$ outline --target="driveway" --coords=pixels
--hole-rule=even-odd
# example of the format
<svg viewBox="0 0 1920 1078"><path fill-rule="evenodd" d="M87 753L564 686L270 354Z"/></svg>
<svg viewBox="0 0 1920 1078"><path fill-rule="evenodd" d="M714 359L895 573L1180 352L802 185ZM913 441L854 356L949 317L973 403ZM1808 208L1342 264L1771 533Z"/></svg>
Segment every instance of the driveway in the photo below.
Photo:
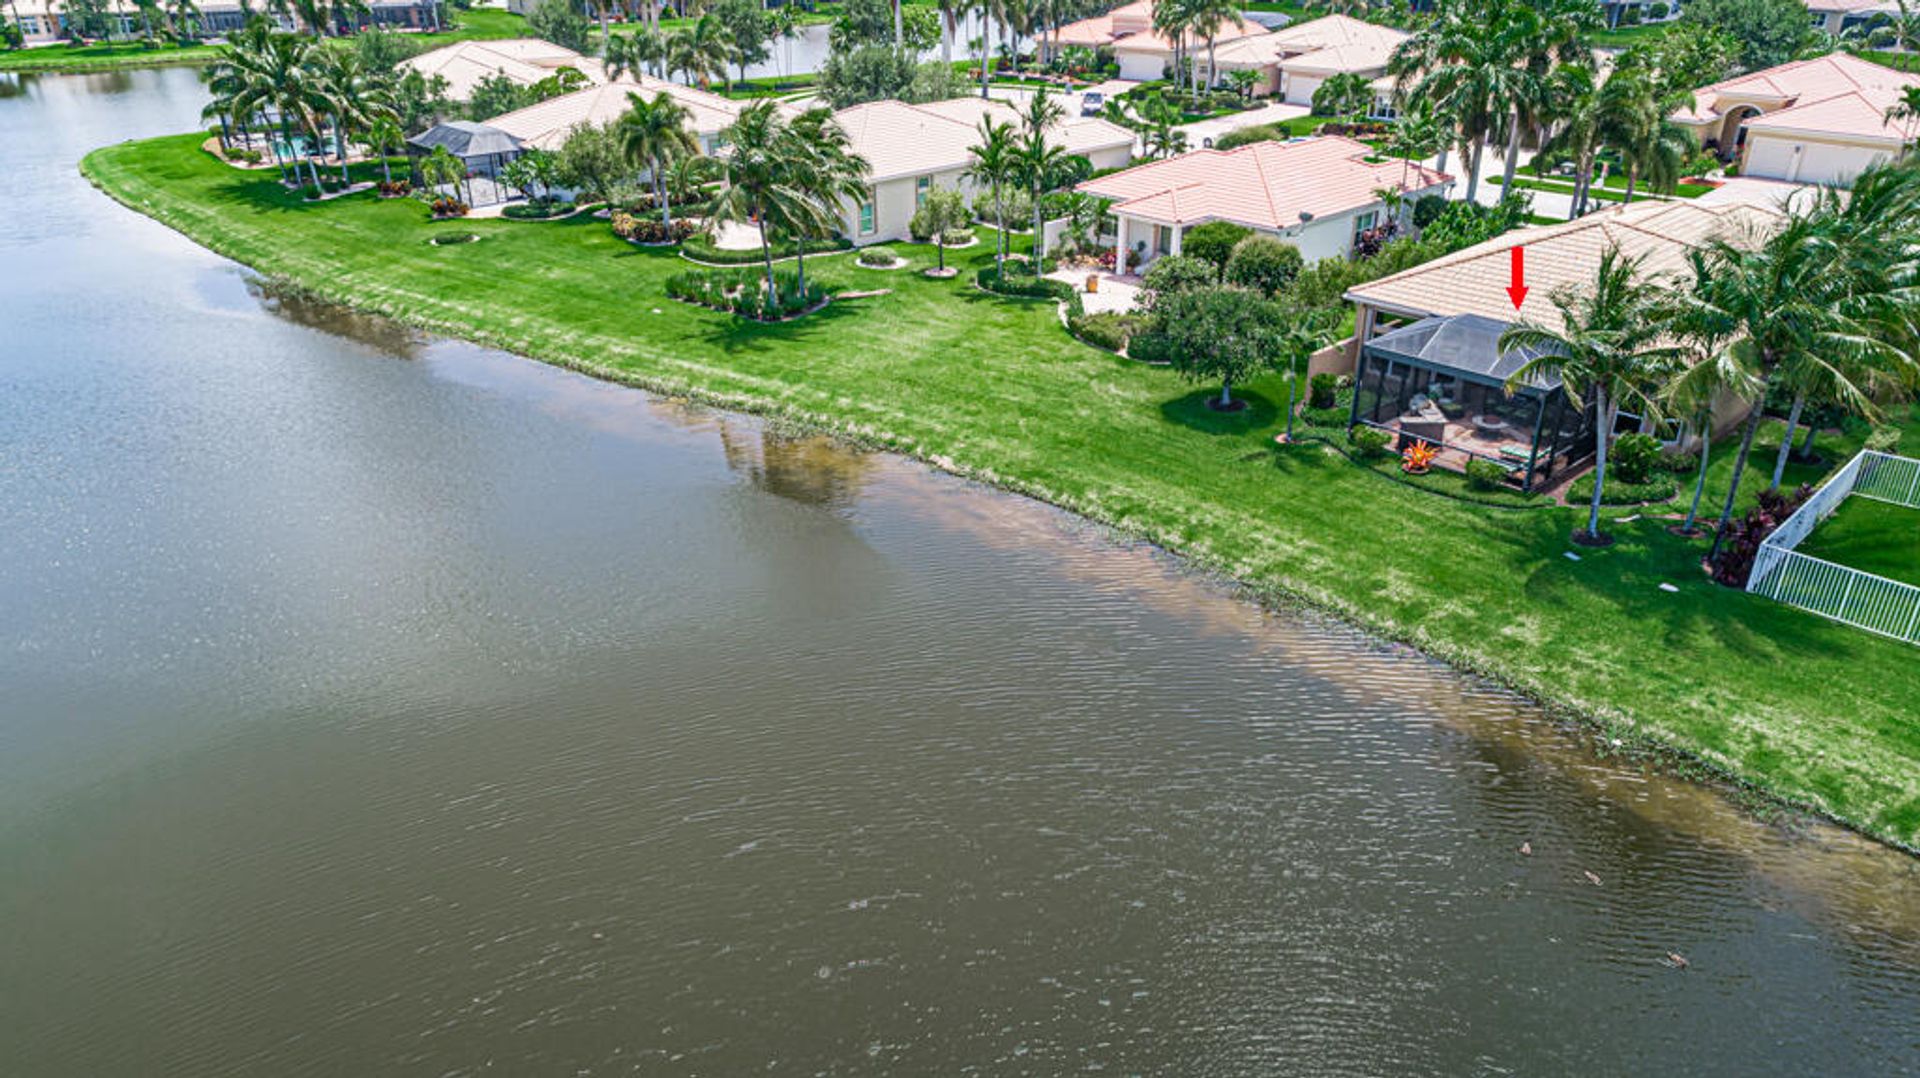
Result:
<svg viewBox="0 0 1920 1078"><path fill-rule="evenodd" d="M1247 127L1285 121L1307 115L1312 111L1304 106L1282 103L1273 103L1256 109L1200 121L1182 126L1178 129L1186 133L1189 147L1195 149L1202 148L1231 131Z"/></svg>

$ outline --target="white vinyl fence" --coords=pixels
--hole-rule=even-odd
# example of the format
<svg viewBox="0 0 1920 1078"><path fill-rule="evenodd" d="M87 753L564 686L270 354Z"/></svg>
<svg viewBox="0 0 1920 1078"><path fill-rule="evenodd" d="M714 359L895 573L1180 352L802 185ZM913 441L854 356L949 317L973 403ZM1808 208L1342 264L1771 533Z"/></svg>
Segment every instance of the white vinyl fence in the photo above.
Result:
<svg viewBox="0 0 1920 1078"><path fill-rule="evenodd" d="M1765 540L1755 559L1747 590L1844 623L1911 643L1920 644L1920 588L1800 553L1795 549L1821 521L1832 515L1851 494L1912 508L1920 508L1920 460L1867 450L1853 458Z"/></svg>

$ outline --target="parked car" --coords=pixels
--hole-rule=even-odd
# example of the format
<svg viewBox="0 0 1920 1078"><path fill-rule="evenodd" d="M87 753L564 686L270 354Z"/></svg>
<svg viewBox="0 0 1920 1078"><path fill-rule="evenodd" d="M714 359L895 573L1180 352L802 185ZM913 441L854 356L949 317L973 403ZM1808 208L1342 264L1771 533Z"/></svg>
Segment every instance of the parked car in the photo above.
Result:
<svg viewBox="0 0 1920 1078"><path fill-rule="evenodd" d="M1104 96L1098 92L1089 91L1082 96L1081 103L1081 116L1096 116L1100 114L1104 105Z"/></svg>

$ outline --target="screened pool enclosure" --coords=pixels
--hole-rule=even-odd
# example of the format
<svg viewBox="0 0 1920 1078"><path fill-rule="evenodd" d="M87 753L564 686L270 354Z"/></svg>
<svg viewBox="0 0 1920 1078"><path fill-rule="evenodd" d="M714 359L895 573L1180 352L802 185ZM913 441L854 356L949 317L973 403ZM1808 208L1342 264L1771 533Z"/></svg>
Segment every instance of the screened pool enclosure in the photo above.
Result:
<svg viewBox="0 0 1920 1078"><path fill-rule="evenodd" d="M1529 492L1589 461L1594 453L1591 409L1575 408L1557 376L1534 374L1508 391L1507 380L1540 353L1526 350L1499 351L1497 344L1508 324L1471 314L1428 318L1386 332L1361 345L1350 420L1393 432L1399 450L1421 441L1440 450L1434 464L1460 472L1472 459L1490 460L1506 470L1509 482Z"/></svg>

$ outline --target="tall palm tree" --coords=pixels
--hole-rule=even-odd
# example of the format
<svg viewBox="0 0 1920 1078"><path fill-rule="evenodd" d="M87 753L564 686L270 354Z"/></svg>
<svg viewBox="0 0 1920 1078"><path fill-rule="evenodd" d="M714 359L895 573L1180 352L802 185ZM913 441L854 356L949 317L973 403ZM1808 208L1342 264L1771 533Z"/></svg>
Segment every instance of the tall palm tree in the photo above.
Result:
<svg viewBox="0 0 1920 1078"><path fill-rule="evenodd" d="M623 33L619 38L607 37L602 44L602 65L608 81L615 82L642 74L648 66L647 44L642 42L642 36L650 33L643 30L635 33Z"/></svg>
<svg viewBox="0 0 1920 1078"><path fill-rule="evenodd" d="M1180 88L1186 65L1185 43L1187 34L1194 28L1194 0L1157 0L1152 10L1151 25L1153 30L1166 38L1172 48L1171 61L1173 70L1172 79L1173 87L1176 91Z"/></svg>
<svg viewBox="0 0 1920 1078"><path fill-rule="evenodd" d="M202 13L195 0L168 0L164 5L170 29L177 40L185 41L199 38Z"/></svg>
<svg viewBox="0 0 1920 1078"><path fill-rule="evenodd" d="M349 179L347 159L349 151L348 142L351 133L366 127L377 114L392 111L392 101L383 84L367 70L357 50L345 48L325 48L317 51L312 74L317 92L325 99L332 122L335 146L343 182Z"/></svg>
<svg viewBox="0 0 1920 1078"><path fill-rule="evenodd" d="M1657 377L1674 367L1681 349L1668 339L1662 318L1664 294L1658 283L1642 275L1640 262L1611 247L1601 254L1592 291L1561 289L1551 298L1562 322L1557 330L1525 320L1502 333L1497 346L1503 352L1513 349L1537 352L1506 381L1509 393L1539 374L1558 375L1570 402L1582 409L1591 401L1596 443L1594 486L1585 533L1592 541L1600 542L1599 521L1611 434L1621 406L1635 402L1651 414L1658 403L1649 393Z"/></svg>
<svg viewBox="0 0 1920 1078"><path fill-rule="evenodd" d="M801 291L805 290L804 261L807 235L831 234L839 209L847 200L857 203L869 197L870 162L852 150L850 139L829 108L816 106L792 120L789 127L791 166L795 170L796 185L805 197L798 217L782 222L796 237L796 278Z"/></svg>
<svg viewBox="0 0 1920 1078"><path fill-rule="evenodd" d="M1240 5L1232 0L1189 0L1190 6L1189 17L1192 31L1204 40L1207 49L1208 71L1206 88L1210 90L1216 86L1220 77L1216 62L1216 43L1219 32L1226 26L1239 20ZM1197 96L1198 88L1196 84L1195 91Z"/></svg>
<svg viewBox="0 0 1920 1078"><path fill-rule="evenodd" d="M690 110L663 90L650 101L638 93L628 92L629 110L619 118L617 128L624 156L636 169L645 168L660 209L663 226L671 233L671 196L666 179L669 167L680 158L699 153L699 144L689 129Z"/></svg>
<svg viewBox="0 0 1920 1078"><path fill-rule="evenodd" d="M1020 173L1017 144L1012 125L1005 123L997 123L989 117L981 119L980 138L969 150L971 161L965 175L975 182L989 187L995 206L997 237L995 259L997 272L1003 272L1007 245L1004 205L1004 190L1007 185L1016 181Z"/></svg>
<svg viewBox="0 0 1920 1078"><path fill-rule="evenodd" d="M405 137L398 118L391 110L384 110L372 118L364 132L368 146L380 158L383 180L389 184L392 182L389 153L392 149L404 145Z"/></svg>
<svg viewBox="0 0 1920 1078"><path fill-rule="evenodd" d="M717 76L730 82L729 66L734 50L722 24L710 15L701 17L690 31L679 31L668 40L669 69L681 72L702 89L710 88L712 79Z"/></svg>
<svg viewBox="0 0 1920 1078"><path fill-rule="evenodd" d="M1646 68L1629 66L1612 74L1600 90L1600 135L1619 155L1628 174L1624 201L1631 202L1638 184L1643 180L1655 191L1670 192L1679 181L1686 159L1697 146L1685 130L1669 118L1684 102L1662 94L1657 76Z"/></svg>
<svg viewBox="0 0 1920 1078"><path fill-rule="evenodd" d="M1029 188L1033 221L1033 256L1036 263L1044 255L1043 196L1058 183L1072 155L1062 146L1049 141L1049 134L1065 117L1065 108L1050 96L1045 86L1040 86L1029 99L1021 114L1020 139L1016 149L1019 171Z"/></svg>
<svg viewBox="0 0 1920 1078"><path fill-rule="evenodd" d="M1557 120L1554 130L1540 145L1534 161L1542 166L1567 162L1574 166L1574 189L1569 211L1569 220L1585 214L1592 177L1603 136L1603 99L1598 78L1591 67L1584 65L1563 65L1554 71L1547 90L1552 112Z"/></svg>
<svg viewBox="0 0 1920 1078"><path fill-rule="evenodd" d="M1434 19L1399 45L1388 70L1401 79L1418 78L1411 95L1431 100L1438 110L1456 120L1461 145L1470 153L1465 200L1473 202L1478 190L1485 145L1496 126L1496 117L1535 91L1536 77L1522 64L1522 29L1497 0L1456 0L1442 4Z"/></svg>
<svg viewBox="0 0 1920 1078"><path fill-rule="evenodd" d="M1664 317L1687 352L1676 374L1661 391L1667 412L1687 420L1699 439L1699 462L1690 506L1680 532L1695 535L1699 507L1704 493L1711 449L1714 407L1721 398L1754 399L1764 388L1739 351L1724 347L1728 342L1719 336L1730 329L1730 324L1720 318L1689 319L1687 303L1673 304L1671 299ZM1699 288L1710 279L1712 271L1707 253L1697 249L1689 252L1690 277L1680 282L1678 295L1685 296L1685 290Z"/></svg>
<svg viewBox="0 0 1920 1078"><path fill-rule="evenodd" d="M1903 134L1903 154L1910 151L1916 139L1916 126L1915 121L1920 120L1920 85L1909 85L1901 88L1900 96L1895 103L1886 109L1885 117L1889 122L1898 121L1907 121L1906 128Z"/></svg>
<svg viewBox="0 0 1920 1078"><path fill-rule="evenodd" d="M730 152L716 160L724 185L708 214L716 223L752 223L757 228L762 248L769 305L778 301L767 225L772 220L799 220L810 197L797 180L792 153L792 137L787 122L777 103L768 98L747 106L724 132Z"/></svg>

